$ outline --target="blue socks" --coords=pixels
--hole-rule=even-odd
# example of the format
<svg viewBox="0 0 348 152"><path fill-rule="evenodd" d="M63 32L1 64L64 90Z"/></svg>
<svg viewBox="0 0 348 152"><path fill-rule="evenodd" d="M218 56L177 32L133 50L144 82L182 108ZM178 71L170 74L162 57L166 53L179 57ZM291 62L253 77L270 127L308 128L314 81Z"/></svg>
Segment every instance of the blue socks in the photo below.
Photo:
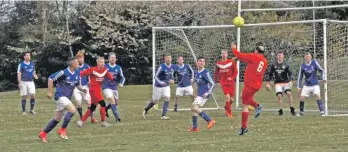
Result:
<svg viewBox="0 0 348 152"><path fill-rule="evenodd" d="M22 110L22 112L25 112L26 106L26 100L21 100Z"/></svg>
<svg viewBox="0 0 348 152"><path fill-rule="evenodd" d="M205 121L210 122L211 120L211 118L203 111L200 113L199 114Z"/></svg>
<svg viewBox="0 0 348 152"><path fill-rule="evenodd" d="M116 119L119 119L119 113L118 113L116 104L111 104L111 108Z"/></svg>
<svg viewBox="0 0 348 152"><path fill-rule="evenodd" d="M63 125L62 123L62 128L66 128L68 125L74 114L75 113L67 112L64 118Z"/></svg>
<svg viewBox="0 0 348 152"><path fill-rule="evenodd" d="M193 122L192 128L197 128L198 126L198 117L196 116L192 116L192 124Z"/></svg>
<svg viewBox="0 0 348 152"><path fill-rule="evenodd" d="M317 101L318 107L321 113L322 111L323 113L324 109L322 104L322 100L320 99L318 100Z"/></svg>
<svg viewBox="0 0 348 152"><path fill-rule="evenodd" d="M60 122L54 119L52 119L47 125L45 129L44 130L45 133L48 133Z"/></svg>
<svg viewBox="0 0 348 152"><path fill-rule="evenodd" d="M165 116L168 110L169 104L168 100L167 102L166 100L163 105L162 114L162 116Z"/></svg>
<svg viewBox="0 0 348 152"><path fill-rule="evenodd" d="M35 103L35 99L30 99L30 110L33 110L34 108Z"/></svg>
<svg viewBox="0 0 348 152"><path fill-rule="evenodd" d="M145 111L147 111L153 107L154 106L154 102L152 101L150 101L147 106L146 105Z"/></svg>

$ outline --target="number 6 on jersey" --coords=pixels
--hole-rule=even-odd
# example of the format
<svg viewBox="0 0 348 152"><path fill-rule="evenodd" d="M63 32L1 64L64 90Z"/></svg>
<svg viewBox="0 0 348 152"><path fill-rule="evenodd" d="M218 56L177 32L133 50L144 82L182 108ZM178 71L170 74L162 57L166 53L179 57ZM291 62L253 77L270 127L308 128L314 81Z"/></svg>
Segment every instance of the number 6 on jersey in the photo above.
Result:
<svg viewBox="0 0 348 152"><path fill-rule="evenodd" d="M263 68L264 64L263 60L262 62L261 60L257 69L257 72L261 72Z"/></svg>

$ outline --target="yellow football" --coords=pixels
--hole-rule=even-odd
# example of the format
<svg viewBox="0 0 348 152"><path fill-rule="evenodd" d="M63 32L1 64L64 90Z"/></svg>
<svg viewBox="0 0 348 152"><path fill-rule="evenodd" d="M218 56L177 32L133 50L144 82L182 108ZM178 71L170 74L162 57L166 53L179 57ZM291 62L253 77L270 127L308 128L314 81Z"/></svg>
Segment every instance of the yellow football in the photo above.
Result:
<svg viewBox="0 0 348 152"><path fill-rule="evenodd" d="M244 19L242 17L238 16L234 18L233 21L233 25L235 25L237 27L242 27L244 24Z"/></svg>

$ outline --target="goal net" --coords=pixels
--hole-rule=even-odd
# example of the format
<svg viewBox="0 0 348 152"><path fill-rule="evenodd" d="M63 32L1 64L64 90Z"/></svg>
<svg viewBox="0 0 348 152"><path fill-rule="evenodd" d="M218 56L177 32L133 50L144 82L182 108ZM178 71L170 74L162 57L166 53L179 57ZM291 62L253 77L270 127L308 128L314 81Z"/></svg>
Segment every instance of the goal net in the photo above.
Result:
<svg viewBox="0 0 348 152"><path fill-rule="evenodd" d="M341 83L347 81L347 76L343 74L346 70L348 60L345 60L344 54L347 50L347 27L345 23L337 23L329 22L324 29L324 24L325 20L310 20L306 21L279 22L271 23L247 24L241 29L240 38L240 51L251 53L259 45L263 45L266 49L266 56L270 63L274 62L276 58L276 52L281 51L285 52L286 61L291 65L293 73L294 85L292 89L295 107L298 110L299 96L297 93L297 79L299 67L303 62L305 52L310 52L316 60L320 63L322 67L328 68L327 73L328 81L327 85L321 84L321 94L329 114L345 113L346 109L342 95L347 93L345 87L348 88L348 83ZM202 56L206 58L206 67L213 75L216 62L219 60L221 49L226 49L230 50L231 42L237 42L237 28L231 25L221 25L217 26L174 27L157 27L153 28L153 70L163 61L163 54L172 54L174 64L178 56L183 56L186 63L195 68L195 61L197 57ZM263 103L266 110L278 110L279 108L275 92L262 88L255 96L256 101ZM212 109L222 109L225 102L221 87L218 84L214 91L214 98L211 98L204 107ZM313 111L318 112L318 108L315 97L306 98L305 111ZM239 68L239 82L236 87L238 92L242 91L243 86L245 67L245 63L241 62ZM192 102L187 96L180 99L180 109L184 110L189 108ZM284 109L288 109L288 99L284 96L283 101ZM172 100L175 100L175 93L176 85L172 85ZM237 96L236 102L241 103L240 96ZM317 31L313 32L313 24L315 25ZM237 109L240 104L233 103ZM229 58L234 56L229 51ZM337 94L337 90L342 90L338 93ZM324 61L327 56L327 62ZM341 58L338 62L338 58Z"/></svg>

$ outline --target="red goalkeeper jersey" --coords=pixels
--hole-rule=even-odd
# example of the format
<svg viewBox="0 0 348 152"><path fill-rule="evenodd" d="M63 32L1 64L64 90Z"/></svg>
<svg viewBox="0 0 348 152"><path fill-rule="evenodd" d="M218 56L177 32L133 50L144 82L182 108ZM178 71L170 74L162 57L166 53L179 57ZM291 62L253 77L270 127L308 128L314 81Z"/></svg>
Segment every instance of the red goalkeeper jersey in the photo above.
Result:
<svg viewBox="0 0 348 152"><path fill-rule="evenodd" d="M216 69L215 67L214 78L215 82L219 82L217 81L220 80L220 84L223 85L234 85L235 83L235 79L238 73L237 67L234 60L228 59L225 61L223 61L221 60L216 63Z"/></svg>
<svg viewBox="0 0 348 152"><path fill-rule="evenodd" d="M105 76L109 79L112 80L113 80L113 76L108 72L107 68L103 67L103 69L99 69L98 67L91 67L91 68L81 71L80 74L81 77L89 75L90 77L90 90L101 89L101 86Z"/></svg>
<svg viewBox="0 0 348 152"><path fill-rule="evenodd" d="M266 58L265 58L263 54L247 53L242 53L237 51L237 49L232 49L233 54L241 61L246 63L247 65L246 70L244 76L244 85L252 88L259 89L263 86L262 85L264 74L268 66L268 62Z"/></svg>

